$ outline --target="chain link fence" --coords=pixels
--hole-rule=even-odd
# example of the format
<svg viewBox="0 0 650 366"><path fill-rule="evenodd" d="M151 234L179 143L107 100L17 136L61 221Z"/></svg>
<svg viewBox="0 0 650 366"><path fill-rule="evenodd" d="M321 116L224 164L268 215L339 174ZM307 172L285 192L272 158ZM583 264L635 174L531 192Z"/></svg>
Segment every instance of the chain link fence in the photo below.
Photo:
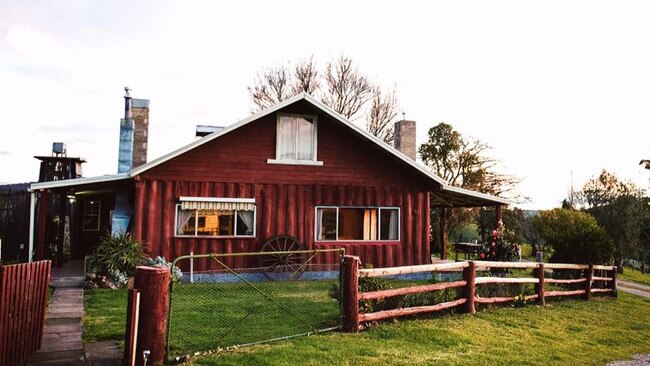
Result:
<svg viewBox="0 0 650 366"><path fill-rule="evenodd" d="M173 262L178 267L191 269L183 272L182 281L172 284L170 291L170 306L167 339L167 360L172 361L182 361L195 354L219 352L223 350L297 336L338 329L341 323L341 310L337 300L340 287L340 262L345 250L339 249L304 251L282 251L253 253L194 255L180 257ZM208 260L211 270L197 272L192 269L197 260ZM257 267L249 267L254 262Z"/></svg>

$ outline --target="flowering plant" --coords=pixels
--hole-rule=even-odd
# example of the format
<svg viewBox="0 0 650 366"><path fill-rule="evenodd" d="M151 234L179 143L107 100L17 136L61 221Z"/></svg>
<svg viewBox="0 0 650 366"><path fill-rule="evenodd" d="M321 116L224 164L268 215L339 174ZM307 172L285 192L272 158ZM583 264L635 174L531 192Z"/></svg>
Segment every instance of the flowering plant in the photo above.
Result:
<svg viewBox="0 0 650 366"><path fill-rule="evenodd" d="M486 243L484 243L479 254L479 259L491 261L517 261L519 258L519 252L520 246L516 243L512 243L507 239L514 237L513 233L507 232L502 221L499 221L496 230L493 231L490 240Z"/></svg>

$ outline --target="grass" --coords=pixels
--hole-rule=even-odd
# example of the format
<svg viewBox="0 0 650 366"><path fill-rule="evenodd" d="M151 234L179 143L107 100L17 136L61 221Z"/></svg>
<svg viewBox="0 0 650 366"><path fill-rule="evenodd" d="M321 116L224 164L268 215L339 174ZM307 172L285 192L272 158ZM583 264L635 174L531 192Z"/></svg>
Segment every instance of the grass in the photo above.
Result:
<svg viewBox="0 0 650 366"><path fill-rule="evenodd" d="M582 365L601 365L613 360L630 358L633 354L650 352L650 301L620 292L620 298L601 297L589 302L578 300L550 301L545 308L532 305L522 308L492 308L473 315L458 315L424 319L401 319L393 323L385 323L358 334L334 332L244 348L191 360L194 366L255 364L266 365L426 365L430 364L453 365L499 365L503 364L562 365L574 363ZM215 343L222 346L305 331L303 320L314 327L325 327L334 323L338 316L337 304L326 295L331 282L302 281L298 283L254 283L261 292L274 294L273 298L291 309L292 314L244 284L199 284L178 286L173 293L171 356L216 348ZM122 340L124 334L126 290L93 289L85 293L84 341Z"/></svg>
<svg viewBox="0 0 650 366"><path fill-rule="evenodd" d="M84 292L84 310L85 312L83 320L84 327L83 338L83 342L94 342L108 340L123 340L125 335L126 312L127 298L128 294L127 289L119 289L115 290L105 289L91 289Z"/></svg>
<svg viewBox="0 0 650 366"><path fill-rule="evenodd" d="M629 358L634 354L650 352L650 301L622 293L617 300L605 297L588 302L577 300L550 302L548 307L502 308L489 310L472 315L458 315L434 319L404 320L394 324L383 324L357 334L331 333L310 337L304 337L278 343L256 346L192 360L192 365L322 365L494 365L512 364L539 365L602 365L612 360Z"/></svg>
<svg viewBox="0 0 650 366"><path fill-rule="evenodd" d="M618 274L618 278L628 281L633 282L644 285L650 286L650 273L644 274L637 270L625 266L623 274Z"/></svg>
<svg viewBox="0 0 650 366"><path fill-rule="evenodd" d="M298 282L263 282L254 284L255 288L243 283L217 284L184 284L175 287L172 297L172 313L170 327L170 355L173 357L216 348L248 343L323 329L338 326L340 315L339 304L328 296L328 291L335 281L300 281Z"/></svg>

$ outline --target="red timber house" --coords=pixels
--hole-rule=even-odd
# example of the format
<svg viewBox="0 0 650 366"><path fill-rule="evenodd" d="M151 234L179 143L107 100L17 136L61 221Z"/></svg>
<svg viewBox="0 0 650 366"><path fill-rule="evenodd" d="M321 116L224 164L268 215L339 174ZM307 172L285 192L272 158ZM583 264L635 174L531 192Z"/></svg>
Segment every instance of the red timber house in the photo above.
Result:
<svg viewBox="0 0 650 366"><path fill-rule="evenodd" d="M210 134L164 156L114 175L32 184L32 209L40 196L51 194L65 195L74 201L77 226L73 231L73 257L79 258L91 252L98 241L98 234L111 230L127 230L144 245L150 256L162 256L169 260L188 254L259 252L266 240L280 234L295 237L303 250L344 247L347 253L359 256L362 262L384 267L431 263L430 209L434 206L451 207L501 206L507 204L507 200L450 186L415 161L415 122L403 121L395 123L396 144L404 153L371 135L307 94L300 94L223 129ZM248 257L234 257L236 266L255 266ZM324 263L335 263L334 252L314 260ZM37 247L43 245L39 230L35 230L31 242ZM194 270L207 270L207 261L198 261ZM32 213L32 221L38 226L38 215Z"/></svg>

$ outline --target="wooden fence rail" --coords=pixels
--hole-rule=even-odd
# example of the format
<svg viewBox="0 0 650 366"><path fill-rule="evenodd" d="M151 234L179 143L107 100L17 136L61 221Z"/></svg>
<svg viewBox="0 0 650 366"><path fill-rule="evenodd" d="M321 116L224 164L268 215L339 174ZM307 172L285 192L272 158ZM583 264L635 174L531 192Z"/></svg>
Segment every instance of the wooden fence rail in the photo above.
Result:
<svg viewBox="0 0 650 366"><path fill-rule="evenodd" d="M45 314L48 297L48 289L50 280L51 264L49 260L30 263L4 266L0 266L0 365L18 365L25 361L29 355L39 349L41 345L45 320Z"/></svg>
<svg viewBox="0 0 650 366"><path fill-rule="evenodd" d="M358 332L360 323L411 315L435 312L455 307L466 313L475 313L475 304L488 304L514 302L517 297L495 297L483 298L476 295L476 286L487 284L535 284L535 294L525 296L525 300L535 300L538 304L543 306L547 297L582 295L585 300L590 300L593 293L609 293L616 297L616 267L612 266L557 263L473 261L387 268L359 269L359 258L352 256L344 256L343 265L343 330L349 332ZM462 296L455 300L432 305L401 308L359 314L359 301L375 300L398 296L444 290L451 288L462 288ZM406 275L424 272L462 272L463 280L446 282L359 293L359 278ZM493 269L533 269L533 277L512 278L508 277L476 277L477 272L485 272ZM565 279L545 278L545 271L564 270L582 271L582 278ZM579 290L547 291L544 284L583 284ZM594 276L594 270L607 273ZM591 288L594 283L603 284L599 287Z"/></svg>

